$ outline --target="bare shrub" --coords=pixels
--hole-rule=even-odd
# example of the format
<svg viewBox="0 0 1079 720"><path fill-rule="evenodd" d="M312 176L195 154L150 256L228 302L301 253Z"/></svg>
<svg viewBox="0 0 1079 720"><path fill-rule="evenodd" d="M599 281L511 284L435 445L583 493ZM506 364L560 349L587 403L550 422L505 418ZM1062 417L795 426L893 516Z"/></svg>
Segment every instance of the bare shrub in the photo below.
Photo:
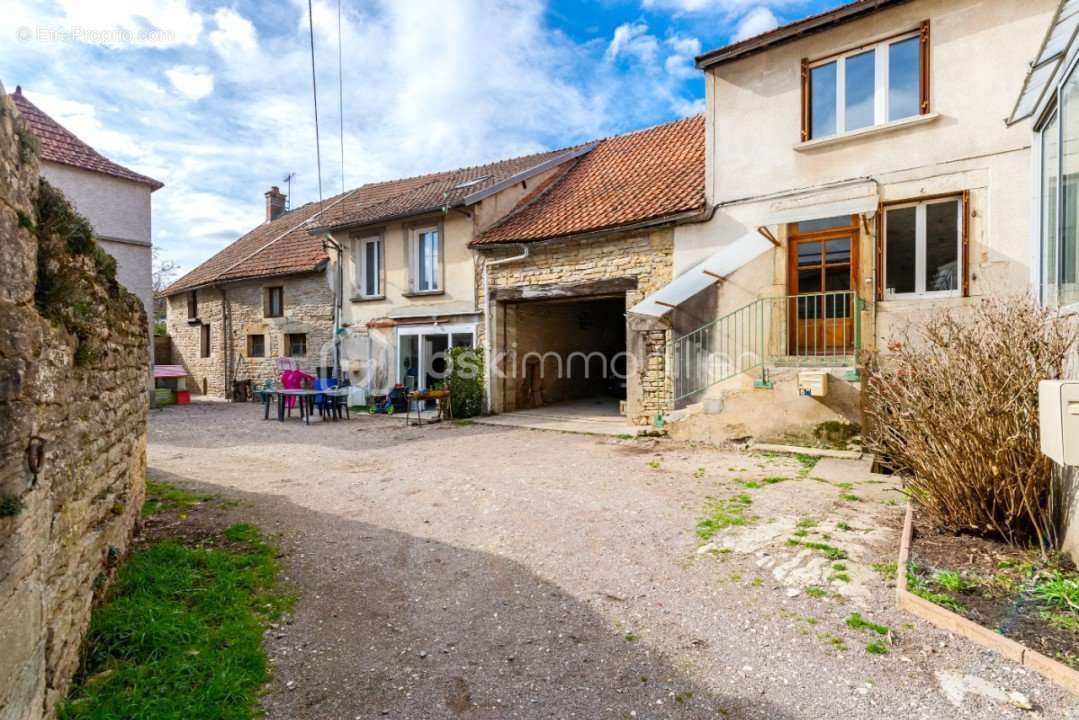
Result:
<svg viewBox="0 0 1079 720"><path fill-rule="evenodd" d="M1055 545L1053 463L1039 451L1038 381L1062 376L1066 357L1077 337L1075 323L1037 305L1031 298L987 299L959 312L941 312L919 326L908 327L901 339L889 342L886 352L868 354L865 398L869 445L895 473L904 476L907 493L924 509L933 525L945 530L995 536L1011 544L1038 543L1044 553Z"/></svg>

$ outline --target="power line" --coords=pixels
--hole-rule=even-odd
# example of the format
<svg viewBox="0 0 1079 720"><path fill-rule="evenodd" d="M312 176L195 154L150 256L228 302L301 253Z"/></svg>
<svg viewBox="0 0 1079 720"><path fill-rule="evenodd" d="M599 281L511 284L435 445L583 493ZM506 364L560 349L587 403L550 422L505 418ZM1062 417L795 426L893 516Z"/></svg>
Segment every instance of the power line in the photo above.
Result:
<svg viewBox="0 0 1079 720"><path fill-rule="evenodd" d="M342 0L338 0L338 38L339 72L339 116L340 138L341 185L341 192L345 193L345 161L343 123L344 122L343 105L343 71L342 48Z"/></svg>
<svg viewBox="0 0 1079 720"><path fill-rule="evenodd" d="M320 142L317 97L317 85L315 65L315 49L313 23L313 15L312 0L308 0L310 43L313 98L314 104L316 143L316 155L320 212L322 211L323 195L321 172Z"/></svg>

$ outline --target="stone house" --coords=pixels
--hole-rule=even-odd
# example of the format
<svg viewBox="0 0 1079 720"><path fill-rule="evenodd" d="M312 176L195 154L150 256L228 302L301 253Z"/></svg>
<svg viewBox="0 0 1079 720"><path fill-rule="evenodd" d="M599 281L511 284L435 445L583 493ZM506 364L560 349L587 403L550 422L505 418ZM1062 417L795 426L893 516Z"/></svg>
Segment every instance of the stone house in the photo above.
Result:
<svg viewBox="0 0 1079 720"><path fill-rule="evenodd" d="M348 193L343 201L315 218L309 230L323 238L331 250L332 271L341 288L339 347L341 368L352 384L374 394L384 394L396 383L421 390L440 380L447 352L453 347L474 347L482 335L482 306L476 302L477 264L470 242L481 232L507 214L520 199L555 176L565 166L593 148L591 144L416 177L368 184Z"/></svg>
<svg viewBox="0 0 1079 720"><path fill-rule="evenodd" d="M290 357L299 368L315 376L332 374L335 297L331 274L326 273L330 258L320 238L307 231L311 223L342 201L342 195L286 211L286 199L276 186L265 193L266 213L264 222L176 281L165 290L167 331L172 341L173 361L189 371L196 393L221 398L230 397L234 381L264 381L277 378L276 358Z"/></svg>
<svg viewBox="0 0 1079 720"><path fill-rule="evenodd" d="M518 207L471 242L480 258L479 304L486 310L485 345L489 358L489 401L492 412L507 412L568 401L590 414L618 414L618 400L624 401L623 413L633 425L649 425L666 412L670 397L666 351L672 330L669 319L627 318L627 310L671 280L675 228L680 224L704 221L704 117L697 116L601 141L518 202Z"/></svg>
<svg viewBox="0 0 1079 720"><path fill-rule="evenodd" d="M674 280L633 309L637 314L679 321L680 313L707 316L707 321L673 339L672 356L676 435L701 438L800 434L825 421L860 422L859 351L883 346L910 321L947 308L962 308L975 297L1025 293L1030 286L1031 150L1029 121L1005 124L1029 59L1033 58L1056 5L1053 0L1007 3L994 0L861 0L699 56L706 83L706 197L712 215L708 222L675 227L673 246Z"/></svg>
<svg viewBox="0 0 1079 720"><path fill-rule="evenodd" d="M10 96L25 126L37 142L42 176L50 183L61 190L70 202L92 225L99 245L117 260L117 280L139 298L149 317L153 315L151 220L151 194L164 186L161 182L133 171L106 158L65 128L35 105L23 93L21 87L17 86Z"/></svg>

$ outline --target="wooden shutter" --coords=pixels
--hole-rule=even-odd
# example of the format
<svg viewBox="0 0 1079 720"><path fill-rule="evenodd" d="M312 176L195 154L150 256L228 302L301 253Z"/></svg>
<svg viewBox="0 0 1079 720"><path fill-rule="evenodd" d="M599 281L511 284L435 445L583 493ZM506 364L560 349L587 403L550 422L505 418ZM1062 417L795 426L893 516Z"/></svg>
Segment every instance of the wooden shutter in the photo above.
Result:
<svg viewBox="0 0 1079 720"><path fill-rule="evenodd" d="M921 114L926 114L930 112L930 25L928 20L924 20L921 26L920 35L920 110Z"/></svg>
<svg viewBox="0 0 1079 720"><path fill-rule="evenodd" d="M970 297L970 279L971 275L970 262L971 258L970 245L970 228L972 213L970 194L969 190L962 193L962 214L961 249L962 276L961 281L962 297Z"/></svg>
<svg viewBox="0 0 1079 720"><path fill-rule="evenodd" d="M810 82L809 59L804 57L801 62L801 132L800 136L802 143L810 139Z"/></svg>

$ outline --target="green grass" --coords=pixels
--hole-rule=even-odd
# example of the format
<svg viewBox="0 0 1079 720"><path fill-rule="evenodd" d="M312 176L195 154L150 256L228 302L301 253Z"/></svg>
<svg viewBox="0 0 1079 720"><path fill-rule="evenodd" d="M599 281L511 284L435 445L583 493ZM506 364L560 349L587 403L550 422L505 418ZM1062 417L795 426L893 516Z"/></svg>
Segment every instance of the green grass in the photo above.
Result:
<svg viewBox="0 0 1079 720"><path fill-rule="evenodd" d="M636 642L640 639L639 635L632 632L628 632L624 634L624 640L631 643Z"/></svg>
<svg viewBox="0 0 1079 720"><path fill-rule="evenodd" d="M878 641L872 641L874 642L867 643L865 647L866 652L870 654L881 655L888 654L889 651L886 645Z"/></svg>
<svg viewBox="0 0 1079 720"><path fill-rule="evenodd" d="M796 538L789 538L786 543L788 546L799 546L819 552L827 558L834 561L842 560L848 557L846 551L828 544L824 543L800 540Z"/></svg>
<svg viewBox="0 0 1079 720"><path fill-rule="evenodd" d="M1074 613L1062 612L1056 612L1042 611L1041 618L1049 624L1055 627L1078 634L1079 634L1079 615Z"/></svg>
<svg viewBox="0 0 1079 720"><path fill-rule="evenodd" d="M770 476L762 479L761 482L766 485L769 485L781 483L786 481L790 478L779 476Z"/></svg>
<svg viewBox="0 0 1079 720"><path fill-rule="evenodd" d="M744 514L753 502L748 495L740 494L723 501L713 498L708 498L708 514L697 523L696 534L703 541L708 541L722 530L732 526L742 526L751 522L756 518L748 517Z"/></svg>
<svg viewBox="0 0 1079 720"><path fill-rule="evenodd" d="M648 467L653 470L658 470L661 468L661 464L659 460L652 460L648 462Z"/></svg>
<svg viewBox="0 0 1079 720"><path fill-rule="evenodd" d="M805 588L806 595L813 598L820 599L826 597L829 593L821 587L815 585L811 585Z"/></svg>
<svg viewBox="0 0 1079 720"><path fill-rule="evenodd" d="M846 623L848 627L857 630L862 630L872 632L884 637L889 635L890 629L885 626L881 625L865 620L859 613L855 612L850 615L846 618Z"/></svg>
<svg viewBox="0 0 1079 720"><path fill-rule="evenodd" d="M252 525L236 525L223 532L229 543L228 549L187 547L169 539L136 550L119 571L103 605L94 611L86 644L85 675L59 710L61 720L104 720L115 718L138 720L245 720L258 716L256 702L259 690L270 676L262 641L265 626L289 607L292 598L274 588L277 569L274 550L260 538L258 530Z"/></svg>
<svg viewBox="0 0 1079 720"><path fill-rule="evenodd" d="M703 467L699 467L693 472L693 477L698 479L704 477L706 473L706 469Z"/></svg>
<svg viewBox="0 0 1079 720"><path fill-rule="evenodd" d="M966 612L966 608L960 602L950 595L936 591L932 578L927 579L923 577L917 565L910 563L907 569L907 581L908 591L923 599L962 614Z"/></svg>
<svg viewBox="0 0 1079 720"><path fill-rule="evenodd" d="M836 523L836 529L843 531L851 531L851 526L844 521L840 521Z"/></svg>
<svg viewBox="0 0 1079 720"><path fill-rule="evenodd" d="M976 583L972 582L959 573L954 571L937 570L932 575L930 579L931 583L939 588L951 593L962 593L970 591L976 587Z"/></svg>
<svg viewBox="0 0 1079 720"><path fill-rule="evenodd" d="M200 503L213 499L210 495L194 493L175 486L169 483L147 480L146 485L146 497L141 514L148 517L161 512L183 512Z"/></svg>
<svg viewBox="0 0 1079 720"><path fill-rule="evenodd" d="M843 492L845 493L840 493L839 498L844 501L853 502L861 502L862 498L860 496L847 492Z"/></svg>
<svg viewBox="0 0 1079 720"><path fill-rule="evenodd" d="M453 425L457 427L469 427L474 426L478 423L471 419L456 419L452 421Z"/></svg>
<svg viewBox="0 0 1079 720"><path fill-rule="evenodd" d="M818 639L826 645L826 647L838 653L846 652L847 646L843 639L831 633L826 633L818 634Z"/></svg>
<svg viewBox="0 0 1079 720"><path fill-rule="evenodd" d="M1034 593L1037 598L1053 606L1068 609L1074 613L1079 611L1079 574L1056 571L1037 583Z"/></svg>
<svg viewBox="0 0 1079 720"><path fill-rule="evenodd" d="M892 562L890 563L875 563L871 565L872 569L880 575L882 579L889 580L895 580L897 573L897 562Z"/></svg>

